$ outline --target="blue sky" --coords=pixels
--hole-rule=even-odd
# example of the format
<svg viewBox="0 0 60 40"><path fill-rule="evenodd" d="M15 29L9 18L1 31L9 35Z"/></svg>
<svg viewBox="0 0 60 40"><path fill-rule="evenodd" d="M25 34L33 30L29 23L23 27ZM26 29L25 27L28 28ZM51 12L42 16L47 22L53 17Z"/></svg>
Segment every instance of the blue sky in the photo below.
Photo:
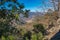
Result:
<svg viewBox="0 0 60 40"><path fill-rule="evenodd" d="M49 0L22 0L18 0L19 3L24 3L25 9L28 9L33 12L39 11L42 12L45 10L50 9L54 9L51 7L51 3L49 3ZM45 1L46 7L44 9L44 6L43 1ZM8 3L4 4L7 5L7 4ZM7 8L7 7L6 6L6 8ZM9 7L9 9L10 9L10 8Z"/></svg>
<svg viewBox="0 0 60 40"><path fill-rule="evenodd" d="M42 9L43 5L43 1L42 3L43 0L18 0L18 2L23 3L24 3L25 7L25 9L30 9L32 11L36 11L36 10L40 11L44 10ZM50 5L48 3L49 1L48 0L44 0L48 7L47 7L48 9ZM51 7L50 6L50 8L51 8Z"/></svg>

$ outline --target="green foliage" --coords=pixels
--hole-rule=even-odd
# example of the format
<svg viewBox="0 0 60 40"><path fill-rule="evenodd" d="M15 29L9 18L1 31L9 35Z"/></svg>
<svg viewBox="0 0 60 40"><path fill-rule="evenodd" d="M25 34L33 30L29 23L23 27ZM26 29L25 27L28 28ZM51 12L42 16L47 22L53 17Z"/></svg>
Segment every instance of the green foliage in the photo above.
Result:
<svg viewBox="0 0 60 40"><path fill-rule="evenodd" d="M40 31L39 33L35 34L37 33L32 33L31 40L43 40L43 35Z"/></svg>
<svg viewBox="0 0 60 40"><path fill-rule="evenodd" d="M3 37L0 39L5 40L9 40L8 37L1 36Z"/></svg>
<svg viewBox="0 0 60 40"><path fill-rule="evenodd" d="M15 37L11 35L10 35L7 37L2 36L1 39L4 40L15 40Z"/></svg>
<svg viewBox="0 0 60 40"><path fill-rule="evenodd" d="M24 17L28 17L29 15L28 14L30 10L25 10L24 15Z"/></svg>
<svg viewBox="0 0 60 40"><path fill-rule="evenodd" d="M39 40L43 40L44 37L42 33L40 31L38 34L38 38Z"/></svg>
<svg viewBox="0 0 60 40"><path fill-rule="evenodd" d="M28 40L27 36L26 39L27 40Z"/></svg>
<svg viewBox="0 0 60 40"><path fill-rule="evenodd" d="M2 36L1 40L2 38L2 40L6 40L4 36Z"/></svg>
<svg viewBox="0 0 60 40"><path fill-rule="evenodd" d="M20 32L17 28L14 27L12 27L13 22L10 21L15 20L17 21L19 20L19 14L23 14L25 16L25 15L28 16L29 11L28 10L23 10L24 9L24 4L20 4L19 2L17 2L17 0L2 0L0 1L0 38L3 35L4 36L3 39L4 39L4 37L8 37L9 36L11 40L13 40L13 37L8 35L14 34L15 35L17 33L18 34ZM23 36L25 32L24 30L21 32ZM10 8L11 7L12 9L9 10L8 8ZM6 2L8 5L5 5ZM16 5L18 5L16 6ZM1 6L3 6L1 7ZM6 8L6 7L8 7ZM17 7L18 6L18 7ZM12 37L12 38L11 37Z"/></svg>
<svg viewBox="0 0 60 40"><path fill-rule="evenodd" d="M22 36L26 33L28 32L23 28L22 27L20 32Z"/></svg>
<svg viewBox="0 0 60 40"><path fill-rule="evenodd" d="M16 16L16 19L18 19L19 14L23 14L24 16L28 16L28 12L29 12L29 10L23 10L24 9L24 4L22 3L21 5L19 2L17 2L17 0L14 0L12 1L12 0L1 0L1 6L0 7L2 8L0 9L0 18L6 18L6 17L11 17L13 19L14 16L14 20ZM8 10L9 7L13 8L11 10ZM8 5L5 5L5 3L8 3ZM8 7L8 8L6 9L6 6ZM16 6L16 5L18 5ZM9 3L8 2L9 2ZM10 3L11 2L11 3ZM2 6L2 7L1 6ZM17 7L18 6L18 7ZM16 13L16 14L15 14ZM18 15L17 14L18 14Z"/></svg>
<svg viewBox="0 0 60 40"><path fill-rule="evenodd" d="M37 34L33 33L32 32L31 40L37 40Z"/></svg>
<svg viewBox="0 0 60 40"><path fill-rule="evenodd" d="M15 16L16 20L20 17L19 16L17 13Z"/></svg>
<svg viewBox="0 0 60 40"><path fill-rule="evenodd" d="M31 33L32 32L28 31L24 34L23 39L23 40L27 40L25 39L31 40Z"/></svg>
<svg viewBox="0 0 60 40"><path fill-rule="evenodd" d="M23 38L24 40L43 40L44 37L44 32L45 32L44 26L42 24L37 24L32 26L34 26L34 28L32 32L31 31L26 31L25 34L24 31L21 32L23 34L24 33ZM24 29L23 30L24 30Z"/></svg>
<svg viewBox="0 0 60 40"><path fill-rule="evenodd" d="M10 39L8 40L15 40L15 37L11 35L7 37Z"/></svg>
<svg viewBox="0 0 60 40"><path fill-rule="evenodd" d="M41 24L35 24L37 25L33 25L34 29L34 31L38 33L38 32L42 32L44 35L45 30L43 25Z"/></svg>

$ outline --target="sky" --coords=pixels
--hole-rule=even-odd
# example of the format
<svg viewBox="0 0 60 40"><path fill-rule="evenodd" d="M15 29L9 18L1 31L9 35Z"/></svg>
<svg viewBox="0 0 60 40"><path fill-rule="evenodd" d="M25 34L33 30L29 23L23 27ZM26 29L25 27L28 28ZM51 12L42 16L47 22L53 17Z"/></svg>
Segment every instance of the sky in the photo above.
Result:
<svg viewBox="0 0 60 40"><path fill-rule="evenodd" d="M18 0L19 3L24 3L25 9L30 9L32 11L41 11L42 13L43 9L42 10L43 7L44 6L42 1L44 1L42 0ZM44 3L46 3L48 7L44 9L52 8L50 7L52 6L47 3L50 1L46 0L43 0L46 2Z"/></svg>
<svg viewBox="0 0 60 40"><path fill-rule="evenodd" d="M27 9L31 11L32 12L37 12L35 11L43 12L44 10L47 11L49 9L53 9L51 5L52 4L48 2L50 1L48 0L18 0L19 3L24 3L25 8L23 9ZM8 5L8 3L5 3L5 5ZM45 3L42 2L44 1ZM7 6L6 8L8 8ZM10 7L9 9L11 9ZM45 4L45 5L44 6L44 4Z"/></svg>

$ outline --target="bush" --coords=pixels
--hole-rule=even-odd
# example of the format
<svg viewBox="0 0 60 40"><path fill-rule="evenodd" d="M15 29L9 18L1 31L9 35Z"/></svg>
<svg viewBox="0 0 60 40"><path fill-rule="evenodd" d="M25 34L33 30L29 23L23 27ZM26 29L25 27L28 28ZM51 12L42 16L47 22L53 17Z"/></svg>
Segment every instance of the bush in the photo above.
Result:
<svg viewBox="0 0 60 40"><path fill-rule="evenodd" d="M8 36L9 40L15 40L15 37L11 35L12 36Z"/></svg>
<svg viewBox="0 0 60 40"><path fill-rule="evenodd" d="M37 37L35 33L32 33L31 40L37 40Z"/></svg>
<svg viewBox="0 0 60 40"><path fill-rule="evenodd" d="M35 34L37 33L32 33L31 40L43 40L43 35L40 31L39 33Z"/></svg>
<svg viewBox="0 0 60 40"><path fill-rule="evenodd" d="M40 31L38 34L38 38L39 40L43 40L44 37L42 33Z"/></svg>
<svg viewBox="0 0 60 40"><path fill-rule="evenodd" d="M33 25L34 29L33 30L37 33L42 32L44 35L45 30L43 24L37 24Z"/></svg>
<svg viewBox="0 0 60 40"><path fill-rule="evenodd" d="M7 37L2 36L1 39L4 40L15 40L15 37L11 35Z"/></svg>
<svg viewBox="0 0 60 40"><path fill-rule="evenodd" d="M7 40L6 39L3 35L1 39L3 40Z"/></svg>

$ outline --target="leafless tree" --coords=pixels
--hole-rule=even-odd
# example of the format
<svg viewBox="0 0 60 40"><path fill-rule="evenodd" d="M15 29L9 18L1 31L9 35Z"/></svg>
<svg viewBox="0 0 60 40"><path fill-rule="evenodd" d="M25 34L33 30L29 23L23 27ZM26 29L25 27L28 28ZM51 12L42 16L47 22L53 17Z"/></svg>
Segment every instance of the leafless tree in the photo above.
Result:
<svg viewBox="0 0 60 40"><path fill-rule="evenodd" d="M51 0L54 10L55 11L59 12L58 13L59 18L60 16L60 0Z"/></svg>

